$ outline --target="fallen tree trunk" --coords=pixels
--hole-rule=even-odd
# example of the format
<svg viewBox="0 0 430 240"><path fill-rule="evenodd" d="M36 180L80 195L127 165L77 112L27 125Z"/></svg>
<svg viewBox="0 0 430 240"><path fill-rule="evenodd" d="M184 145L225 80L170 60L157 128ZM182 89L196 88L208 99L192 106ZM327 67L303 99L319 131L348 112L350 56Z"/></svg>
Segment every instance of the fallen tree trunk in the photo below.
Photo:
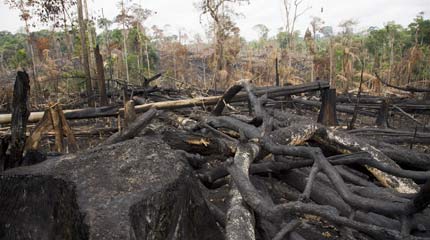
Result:
<svg viewBox="0 0 430 240"><path fill-rule="evenodd" d="M113 144L133 138L138 135L141 131L157 114L157 110L153 109L150 109L150 110L146 112L138 117L136 119L133 123L121 132L118 132L113 135L107 139L104 143L105 144L110 145L108 144Z"/></svg>
<svg viewBox="0 0 430 240"><path fill-rule="evenodd" d="M107 106L109 107L91 108L82 109L68 110L63 110L65 116L68 120L79 119L86 119L104 117L112 117L118 115L118 107ZM37 123L43 118L44 112L31 112L28 121L30 123ZM0 124L10 124L11 120L11 114L0 114Z"/></svg>
<svg viewBox="0 0 430 240"><path fill-rule="evenodd" d="M359 129L348 131L348 133L358 136L364 137L368 137L388 143L393 144L430 144L430 134L423 132L415 132L403 131L387 129L369 128Z"/></svg>
<svg viewBox="0 0 430 240"><path fill-rule="evenodd" d="M144 112L152 108L155 108L159 110L168 109L176 109L199 106L208 106L217 104L220 99L222 99L222 96L215 96L213 97L209 97L161 102L138 105L135 108L137 113L140 112ZM325 89L329 87L328 83L324 82L320 82L316 83L311 83L300 85L275 88L258 90L256 93L257 97L266 94L270 97L276 97L320 90ZM64 112L66 119L82 119L117 116L120 112L124 112L123 108L119 109L116 107L103 107L101 108L94 108L70 110L65 110ZM42 119L44 112L34 112L30 114L29 122L37 122ZM231 102L240 102L247 101L247 93L239 93L233 98ZM2 114L0 117L0 124L9 124L11 121L11 114Z"/></svg>
<svg viewBox="0 0 430 240"><path fill-rule="evenodd" d="M231 199L230 200L229 208L227 212L226 235L226 240L255 240L255 222L254 218L253 213L246 204L243 199L239 191L236 187L234 183L231 184L230 195ZM248 175L249 168L254 159L258 155L259 149L258 145L253 144L246 145L239 145L235 156L233 161L237 168L242 170L244 175Z"/></svg>
<svg viewBox="0 0 430 240"><path fill-rule="evenodd" d="M210 97L191 99L172 101L160 102L156 103L152 103L136 106L136 112L141 112L146 111L151 108L155 108L160 110L165 109L176 109L189 107L200 106L216 105L223 96L216 96L214 97ZM317 83L311 83L300 85L284 87L276 88L272 88L268 90L263 89L255 92L256 96L262 96L266 94L270 97L276 97L295 94L321 90L328 88L329 84L325 82L319 82ZM231 99L231 102L240 102L247 101L248 97L247 93L240 93Z"/></svg>
<svg viewBox="0 0 430 240"><path fill-rule="evenodd" d="M386 156L383 152L369 144L365 141L359 138L350 136L350 135L336 131L318 131L314 138L317 141L324 146L333 147L339 151L343 153L350 153L354 151L365 151L369 153L375 161L379 162L385 166L389 166L395 168L400 169L396 162ZM389 187L395 189L399 192L406 193L416 193L418 190L418 186L412 181L408 179L402 178L397 177L386 173L377 168L371 167L366 167L384 186Z"/></svg>
<svg viewBox="0 0 430 240"><path fill-rule="evenodd" d="M213 115L218 116L222 115L222 112L226 104L227 104L233 99L236 94L240 92L243 88L244 87L239 84L231 87L227 90L226 91L224 95L219 99L217 104L216 104L215 108L212 112Z"/></svg>
<svg viewBox="0 0 430 240"><path fill-rule="evenodd" d="M297 104L302 104L302 105L314 107L321 108L322 104L321 102L308 100L298 99L293 99L292 101ZM350 114L354 114L354 107L352 106L337 105L336 107L336 111L338 112ZM377 114L373 112L369 111L362 110L358 110L357 113L360 115L368 116L372 117L376 117Z"/></svg>
<svg viewBox="0 0 430 240"><path fill-rule="evenodd" d="M399 90L405 91L413 93L418 92L429 93L430 91L430 89L426 88L418 88L411 86L408 85L404 87L396 86L389 83L383 80L379 76L375 71L376 78L377 78L380 82L386 86Z"/></svg>

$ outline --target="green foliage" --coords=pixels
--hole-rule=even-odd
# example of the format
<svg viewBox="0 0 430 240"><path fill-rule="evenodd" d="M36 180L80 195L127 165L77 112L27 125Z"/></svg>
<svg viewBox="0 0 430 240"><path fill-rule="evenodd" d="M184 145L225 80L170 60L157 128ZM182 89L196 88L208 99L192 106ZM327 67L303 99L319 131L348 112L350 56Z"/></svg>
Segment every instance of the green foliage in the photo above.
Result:
<svg viewBox="0 0 430 240"><path fill-rule="evenodd" d="M28 63L26 49L26 36L22 34L13 34L3 30L0 34L0 54L2 57L1 62L2 60L2 65L9 69L15 69L19 67L27 67Z"/></svg>
<svg viewBox="0 0 430 240"><path fill-rule="evenodd" d="M276 37L277 43L278 43L280 48L283 49L287 49L288 47L288 33L284 31L280 31L277 35Z"/></svg>
<svg viewBox="0 0 430 240"><path fill-rule="evenodd" d="M430 45L430 19L424 19L423 15L421 14L414 19L415 22L411 23L409 26L411 34L413 39L417 38L417 41L421 44L423 44Z"/></svg>

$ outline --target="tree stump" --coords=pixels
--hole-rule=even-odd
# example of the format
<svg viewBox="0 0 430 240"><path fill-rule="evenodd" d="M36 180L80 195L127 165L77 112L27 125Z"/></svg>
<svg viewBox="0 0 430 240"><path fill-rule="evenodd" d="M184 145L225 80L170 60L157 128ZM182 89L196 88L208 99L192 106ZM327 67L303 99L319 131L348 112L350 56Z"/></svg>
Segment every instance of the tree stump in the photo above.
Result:
<svg viewBox="0 0 430 240"><path fill-rule="evenodd" d="M377 117L376 122L375 124L380 128L388 128L389 109L390 104L389 103L387 100L383 100L382 104Z"/></svg>
<svg viewBox="0 0 430 240"><path fill-rule="evenodd" d="M51 159L37 165L9 170L0 175L0 239L38 239L42 240L59 239L140 239L157 240L172 239L195 240L215 240L223 238L205 203L191 169L177 152L164 143L158 135L139 138L113 145L103 146L83 152L79 155L72 155Z"/></svg>
<svg viewBox="0 0 430 240"><path fill-rule="evenodd" d="M131 100L127 102L124 107L124 123L125 127L127 127L129 126L136 120L137 116L135 110L135 104L134 100Z"/></svg>
<svg viewBox="0 0 430 240"><path fill-rule="evenodd" d="M336 112L336 89L326 89L328 90L324 90L321 92L322 98L322 104L319 115L318 119L318 123L320 123L326 126L337 126L338 124Z"/></svg>

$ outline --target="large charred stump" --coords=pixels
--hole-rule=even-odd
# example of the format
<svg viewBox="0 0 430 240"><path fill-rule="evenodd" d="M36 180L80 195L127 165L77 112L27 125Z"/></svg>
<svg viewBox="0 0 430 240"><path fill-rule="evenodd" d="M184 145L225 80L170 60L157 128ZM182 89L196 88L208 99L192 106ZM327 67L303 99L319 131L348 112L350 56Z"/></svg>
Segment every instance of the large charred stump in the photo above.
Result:
<svg viewBox="0 0 430 240"><path fill-rule="evenodd" d="M134 239L162 240L167 239L200 240L215 240L222 239L222 235L208 209L191 170L183 157L164 143L157 134L120 143L115 145L103 146L84 152L79 155L70 155L59 158L50 159L40 164L29 167L17 168L0 174L0 239L38 239L42 240L61 239Z"/></svg>
<svg viewBox="0 0 430 240"><path fill-rule="evenodd" d="M54 239L81 240L88 239L88 226L83 222L84 216L79 210L74 185L70 184L69 182L46 175L42 176L31 176L20 175L11 177L0 176L0 239L13 239L17 240L22 239Z"/></svg>
<svg viewBox="0 0 430 240"><path fill-rule="evenodd" d="M23 156L23 152L25 144L26 138L26 133L27 123L30 112L28 108L29 102L30 85L28 73L19 71L17 74L16 80L14 86L14 91L12 105L12 116L11 137L11 141L9 145L9 157L8 161L10 166L18 166Z"/></svg>

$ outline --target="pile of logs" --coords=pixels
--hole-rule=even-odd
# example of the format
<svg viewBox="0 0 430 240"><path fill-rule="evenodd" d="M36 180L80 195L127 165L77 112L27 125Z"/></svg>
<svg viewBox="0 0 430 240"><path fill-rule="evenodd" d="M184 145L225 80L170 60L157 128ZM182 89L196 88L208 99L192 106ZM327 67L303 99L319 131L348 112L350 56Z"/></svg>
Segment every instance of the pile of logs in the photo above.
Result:
<svg viewBox="0 0 430 240"><path fill-rule="evenodd" d="M232 97L228 90L211 115L198 118L193 128L179 134L167 132L165 139L172 147L184 150L184 154L197 172L203 184L210 189L218 189L228 183L230 200L226 211L212 204L212 212L217 218L220 226L224 226L226 239L306 239L306 232L313 220L326 221L333 226L334 232L342 239L425 239L430 236L430 213L427 207L430 202L430 173L429 169L430 156L386 143L375 143L348 132L339 130L316 123L309 119L289 112L270 109L264 106L267 101L267 96L258 97L247 81L231 88L236 92L244 87L252 107L252 117L236 115L221 116L222 109ZM209 162L215 158L223 162L216 167L207 167ZM265 187L255 183L262 178L269 183ZM406 155L410 157L406 160L401 158Z"/></svg>
<svg viewBox="0 0 430 240"><path fill-rule="evenodd" d="M319 239L330 236L339 239L430 239L430 155L420 151L412 150L412 144L430 144L430 134L423 132L414 132L374 128L347 130L337 127L336 111L377 117L377 121L386 122L388 109L396 109L403 114L409 114L400 103L382 105L383 111L372 112L362 108L336 106L336 92L325 82L317 82L294 86L280 87L254 88L249 81L243 80L226 90L222 96L218 96L148 103L135 106L133 101L127 102L123 108L109 107L63 111L57 105L44 112L34 112L30 114L18 110L11 115L0 115L0 124L12 124L12 131L26 126L26 122L39 122L27 146L35 146L40 138L38 131L45 131L48 126L53 126L57 138L65 134L73 145L73 131L68 127L67 120L103 117L122 117L125 121L124 127L103 142L102 146L117 144L136 137L151 122L157 121L164 126L157 134L162 134L164 142L177 151L193 168L201 183L200 189L203 193L206 204L227 240L280 239ZM285 100L287 106L294 109L297 104L317 106L321 108L318 122L289 110L280 110L279 99ZM322 103L290 96L315 91L322 91ZM228 190L228 204L217 203L210 197L214 192ZM4 142L17 140L0 137L0 154L4 153ZM363 105L379 100L363 98ZM20 134L14 134L21 137L19 150L26 149ZM180 110L191 107L192 112ZM343 97L337 101L348 102ZM14 120L21 115L22 121ZM409 148L401 145L411 144Z"/></svg>

